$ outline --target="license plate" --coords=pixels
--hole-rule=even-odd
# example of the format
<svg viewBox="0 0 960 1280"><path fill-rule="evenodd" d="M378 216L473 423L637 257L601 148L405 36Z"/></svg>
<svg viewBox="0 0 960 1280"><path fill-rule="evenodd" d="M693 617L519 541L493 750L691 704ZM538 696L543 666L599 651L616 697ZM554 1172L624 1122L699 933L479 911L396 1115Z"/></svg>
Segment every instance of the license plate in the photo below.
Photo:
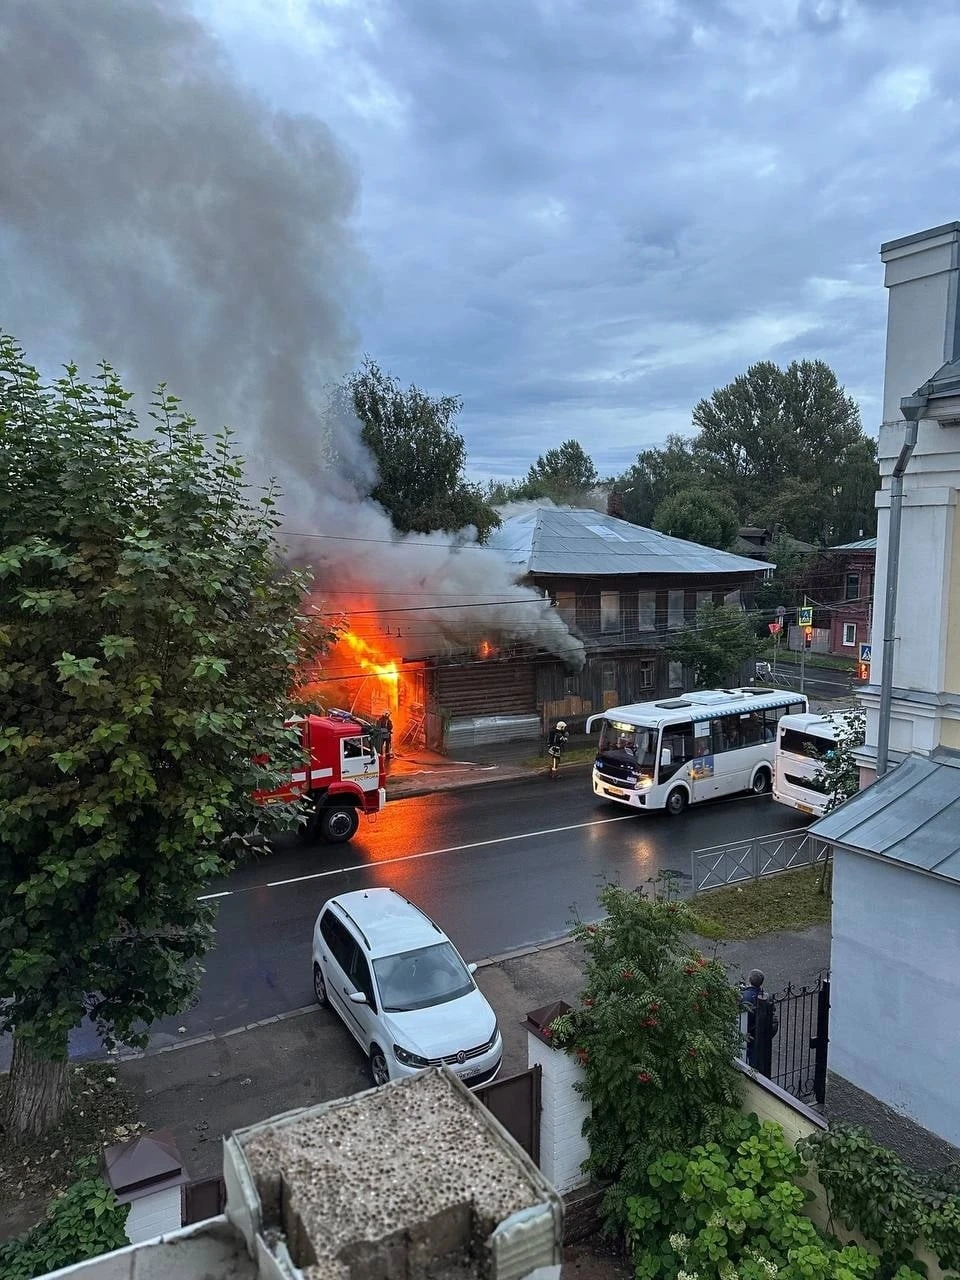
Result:
<svg viewBox="0 0 960 1280"><path fill-rule="evenodd" d="M798 803L796 806L798 810L810 815L814 815L814 810L812 807L802 804Z"/></svg>
<svg viewBox="0 0 960 1280"><path fill-rule="evenodd" d="M480 1068L473 1068L458 1073L461 1079L465 1080L470 1079L482 1073Z"/></svg>
<svg viewBox="0 0 960 1280"><path fill-rule="evenodd" d="M615 788L604 787L603 789L605 794L612 797L621 798L629 798L629 793Z"/></svg>

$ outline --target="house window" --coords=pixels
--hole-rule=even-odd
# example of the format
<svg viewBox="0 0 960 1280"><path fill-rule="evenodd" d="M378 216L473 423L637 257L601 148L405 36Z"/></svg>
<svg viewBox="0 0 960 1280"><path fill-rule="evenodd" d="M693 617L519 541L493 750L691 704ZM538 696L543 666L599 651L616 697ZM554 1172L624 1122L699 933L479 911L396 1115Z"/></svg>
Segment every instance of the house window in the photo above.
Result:
<svg viewBox="0 0 960 1280"><path fill-rule="evenodd" d="M685 623L684 608L684 592L680 590L669 590L668 595L668 609L667 624L668 630L675 630L682 629Z"/></svg>
<svg viewBox="0 0 960 1280"><path fill-rule="evenodd" d="M859 599L860 593L860 575L857 573L848 573L845 575L844 596L844 601L854 601Z"/></svg>
<svg viewBox="0 0 960 1280"><path fill-rule="evenodd" d="M696 606L697 610L708 604L712 604L713 600L713 592L709 590L704 591L698 591L696 594Z"/></svg>
<svg viewBox="0 0 960 1280"><path fill-rule="evenodd" d="M647 590L641 590L638 597L638 632L651 632L656 630L656 592Z"/></svg>
<svg viewBox="0 0 960 1280"><path fill-rule="evenodd" d="M668 682L670 690L679 690L683 688L683 667L681 662L670 661L668 665Z"/></svg>
<svg viewBox="0 0 960 1280"><path fill-rule="evenodd" d="M641 660L639 664L639 684L641 689L651 689L654 687L655 665L655 660Z"/></svg>
<svg viewBox="0 0 960 1280"><path fill-rule="evenodd" d="M619 592L601 592L600 601L601 625L601 632L605 634L616 633L620 632L620 599Z"/></svg>
<svg viewBox="0 0 960 1280"><path fill-rule="evenodd" d="M558 591L556 594L556 608L565 622L569 625L576 625L576 597L575 592L569 591Z"/></svg>
<svg viewBox="0 0 960 1280"><path fill-rule="evenodd" d="M856 623L843 623L843 640L842 642L844 646L855 646L857 642L857 628Z"/></svg>
<svg viewBox="0 0 960 1280"><path fill-rule="evenodd" d="M741 588L729 592L724 595L724 605L740 609L742 607Z"/></svg>

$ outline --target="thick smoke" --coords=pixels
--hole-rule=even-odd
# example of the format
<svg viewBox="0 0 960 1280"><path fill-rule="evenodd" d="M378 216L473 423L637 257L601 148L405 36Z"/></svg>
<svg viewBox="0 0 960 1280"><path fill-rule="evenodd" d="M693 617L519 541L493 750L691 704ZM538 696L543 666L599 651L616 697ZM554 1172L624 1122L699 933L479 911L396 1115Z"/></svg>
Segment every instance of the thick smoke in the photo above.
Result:
<svg viewBox="0 0 960 1280"><path fill-rule="evenodd" d="M3 264L0 325L20 339L32 358L51 370L69 357L88 370L103 356L117 366L142 408L154 385L164 380L208 432L227 422L235 428L256 480L276 474L285 492L290 530L328 537L290 540L308 552L333 611L361 595L389 613L369 615L363 630L398 632L408 655L467 648L480 638L528 640L579 663L583 650L548 604L513 583L511 570L493 553L468 545L450 549L451 536L399 539L382 509L368 500L375 471L354 419L324 411L327 389L356 358L356 338L345 318L364 268L349 226L356 195L354 177L322 122L272 109L237 83L215 39L179 0L4 0L0 19L0 253Z"/></svg>

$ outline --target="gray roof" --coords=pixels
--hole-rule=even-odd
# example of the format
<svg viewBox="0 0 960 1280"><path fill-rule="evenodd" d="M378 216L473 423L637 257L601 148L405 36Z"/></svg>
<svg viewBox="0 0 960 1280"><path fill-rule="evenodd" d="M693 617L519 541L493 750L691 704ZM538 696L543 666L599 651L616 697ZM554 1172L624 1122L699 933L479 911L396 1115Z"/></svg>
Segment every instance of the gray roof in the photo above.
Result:
<svg viewBox="0 0 960 1280"><path fill-rule="evenodd" d="M960 755L940 751L932 758L910 754L899 766L810 827L813 835L831 843L960 882Z"/></svg>
<svg viewBox="0 0 960 1280"><path fill-rule="evenodd" d="M929 398L940 396L954 396L960 393L960 358L949 361L945 364L924 384L918 390L917 395L925 395Z"/></svg>
<svg viewBox="0 0 960 1280"><path fill-rule="evenodd" d="M831 550L838 551L867 551L871 550L876 551L877 547L877 537L856 540L843 544L839 544L831 548Z"/></svg>
<svg viewBox="0 0 960 1280"><path fill-rule="evenodd" d="M643 574L692 575L730 575L755 574L774 565L689 542L588 509L540 507L506 519L489 537L488 546L504 555L512 563L530 573L573 575L639 575Z"/></svg>

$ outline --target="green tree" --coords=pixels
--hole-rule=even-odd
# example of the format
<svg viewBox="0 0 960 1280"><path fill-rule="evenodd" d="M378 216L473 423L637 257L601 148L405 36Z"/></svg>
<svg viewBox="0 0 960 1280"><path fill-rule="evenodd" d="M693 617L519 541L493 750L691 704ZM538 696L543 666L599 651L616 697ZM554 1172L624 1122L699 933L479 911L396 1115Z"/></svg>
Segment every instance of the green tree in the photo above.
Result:
<svg viewBox="0 0 960 1280"><path fill-rule="evenodd" d="M757 652L757 640L747 616L739 609L733 606L706 603L698 609L695 623L673 636L666 647L667 657L693 670L697 686L707 688L721 687L737 678L741 664Z"/></svg>
<svg viewBox="0 0 960 1280"><path fill-rule="evenodd" d="M661 532L707 546L727 550L737 535L739 520L736 509L723 496L704 489L689 488L676 491L661 502L654 515L653 527Z"/></svg>
<svg viewBox="0 0 960 1280"><path fill-rule="evenodd" d="M240 462L225 431L209 448L176 400L160 388L150 429L137 423L114 370L104 364L90 386L79 381L74 366L48 388L9 336L0 335L0 1029L14 1034L5 1124L16 1142L56 1127L68 1103L67 1035L87 1015L106 1042L142 1042L144 1025L185 1008L196 989L198 962L213 941L213 909L197 897L247 844L233 833L280 825L282 813L258 809L250 797L302 759L293 731L282 726L297 663L315 659L330 636L300 614L307 578L286 568L273 535L278 522L272 491L249 505Z"/></svg>
<svg viewBox="0 0 960 1280"><path fill-rule="evenodd" d="M864 709L860 705L844 713L835 734L835 745L826 757L817 773L817 787L828 796L826 811L829 812L860 791L860 770L853 753L865 743L866 718Z"/></svg>
<svg viewBox="0 0 960 1280"><path fill-rule="evenodd" d="M647 527L651 526L658 507L675 492L679 490L702 487L703 473L690 440L677 434L671 434L662 447L648 449L640 452L635 463L616 479L615 486L622 498L624 518L634 523Z"/></svg>
<svg viewBox="0 0 960 1280"><path fill-rule="evenodd" d="M457 396L432 397L414 385L404 388L396 378L384 372L368 357L360 369L348 379L345 390L362 425L362 438L376 460L379 478L370 495L387 510L399 532L456 531L469 526L475 527L481 542L501 521L478 487L465 480L466 449L464 439L452 425L463 404Z"/></svg>
<svg viewBox="0 0 960 1280"><path fill-rule="evenodd" d="M556 448L549 450L532 464L522 485L518 491L518 497L529 499L547 498L557 503L566 504L572 503L598 485L599 479L594 463L576 439L568 439Z"/></svg>
<svg viewBox="0 0 960 1280"><path fill-rule="evenodd" d="M743 522L769 527L783 525L793 536L808 542L833 542L852 526L870 531L874 529L873 493L877 486L875 445L863 433L856 403L839 384L835 374L823 361L793 361L785 371L771 362L760 362L695 406L692 422L697 431L692 450L705 475L731 495ZM872 467L873 485L867 484Z"/></svg>
<svg viewBox="0 0 960 1280"><path fill-rule="evenodd" d="M755 605L763 620L764 632L767 622L773 620L773 611L780 606L789 609L800 603L810 572L819 555L817 551L789 536L782 533L775 541L769 554L769 560L777 566L770 578L758 582L755 591Z"/></svg>
<svg viewBox="0 0 960 1280"><path fill-rule="evenodd" d="M130 1206L119 1204L114 1193L89 1165L80 1170L82 1176L52 1201L43 1220L23 1235L0 1244L0 1274L7 1280L26 1280L126 1246L129 1242L125 1228Z"/></svg>

